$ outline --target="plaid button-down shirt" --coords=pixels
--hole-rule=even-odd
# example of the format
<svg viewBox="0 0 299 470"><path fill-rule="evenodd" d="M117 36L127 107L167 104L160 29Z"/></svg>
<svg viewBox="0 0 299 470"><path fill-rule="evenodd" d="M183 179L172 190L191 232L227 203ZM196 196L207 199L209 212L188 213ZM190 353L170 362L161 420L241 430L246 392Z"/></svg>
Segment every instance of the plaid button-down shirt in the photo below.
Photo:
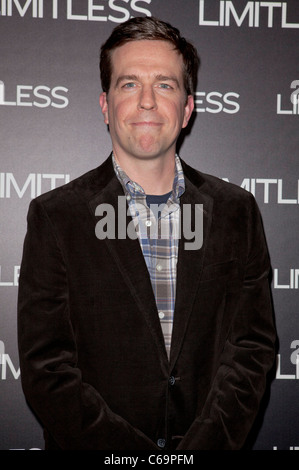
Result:
<svg viewBox="0 0 299 470"><path fill-rule="evenodd" d="M146 199L146 195L142 187L130 179L113 158L114 169L119 180L123 187L128 202L130 213L132 217L150 277L151 282L154 293L167 353L169 358L172 332L176 287L176 272L178 253L178 244L180 232L180 210L179 199L185 189L185 184L183 172L179 157L176 154L175 161L175 174L172 191L167 201L163 206L159 207L159 216L155 207L151 209L148 205Z"/></svg>

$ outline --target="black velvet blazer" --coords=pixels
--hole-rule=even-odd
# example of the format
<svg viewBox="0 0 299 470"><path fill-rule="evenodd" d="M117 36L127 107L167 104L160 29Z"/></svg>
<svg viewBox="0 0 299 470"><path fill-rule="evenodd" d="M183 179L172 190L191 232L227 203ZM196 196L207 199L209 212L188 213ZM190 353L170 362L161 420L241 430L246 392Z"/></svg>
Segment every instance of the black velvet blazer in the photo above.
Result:
<svg viewBox="0 0 299 470"><path fill-rule="evenodd" d="M40 196L31 202L19 282L18 332L21 375L24 393L30 405L45 429L46 449L97 450L103 449L124 450L182 450L241 449L255 419L265 389L267 374L274 362L276 337L273 319L268 278L270 266L260 215L252 195L239 187L194 170L182 161L187 189L181 198L181 204L203 204L203 246L197 250L185 250L184 232L180 241L177 269L177 288L171 354L168 360L151 284L138 239L98 239L95 234L97 206L102 203L111 204L117 209L119 195L123 195L122 188L115 175L111 155L101 166L63 186Z"/></svg>

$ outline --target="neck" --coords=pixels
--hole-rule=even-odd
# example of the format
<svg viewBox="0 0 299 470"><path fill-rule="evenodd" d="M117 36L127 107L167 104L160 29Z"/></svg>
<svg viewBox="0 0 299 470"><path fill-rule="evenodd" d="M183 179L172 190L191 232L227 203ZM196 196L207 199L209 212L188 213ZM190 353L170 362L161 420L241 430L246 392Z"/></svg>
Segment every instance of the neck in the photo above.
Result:
<svg viewBox="0 0 299 470"><path fill-rule="evenodd" d="M117 162L133 182L134 181L142 187L146 194L155 195L164 195L172 190L175 171L175 159L174 154L171 158L163 159L159 158L146 160L141 158L132 160L132 161L125 159L121 159L114 153L115 158Z"/></svg>

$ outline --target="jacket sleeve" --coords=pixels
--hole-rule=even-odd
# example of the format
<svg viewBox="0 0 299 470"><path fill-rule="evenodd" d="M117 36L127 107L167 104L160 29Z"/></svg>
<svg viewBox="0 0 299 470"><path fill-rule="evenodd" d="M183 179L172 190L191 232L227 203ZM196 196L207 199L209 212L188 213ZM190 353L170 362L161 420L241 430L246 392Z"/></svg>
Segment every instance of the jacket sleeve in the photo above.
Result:
<svg viewBox="0 0 299 470"><path fill-rule="evenodd" d="M245 233L247 253L244 271L240 288L239 300L222 353L212 385L201 413L194 421L189 429L178 445L177 450L237 450L242 448L251 429L259 408L260 403L265 391L268 372L274 366L276 333L274 324L271 295L269 281L270 262L259 211L254 198L250 196L250 206L248 210L248 224Z"/></svg>
<svg viewBox="0 0 299 470"><path fill-rule="evenodd" d="M101 396L92 386L82 380L81 372L77 365L77 352L75 335L72 327L68 296L68 275L63 257L49 217L41 204L33 199L28 212L28 226L24 244L19 283L18 314L18 331L19 353L22 384L26 399L47 432L55 441L59 448L71 450L130 449L142 450L157 449L156 445L139 430L132 426L120 416L113 413Z"/></svg>

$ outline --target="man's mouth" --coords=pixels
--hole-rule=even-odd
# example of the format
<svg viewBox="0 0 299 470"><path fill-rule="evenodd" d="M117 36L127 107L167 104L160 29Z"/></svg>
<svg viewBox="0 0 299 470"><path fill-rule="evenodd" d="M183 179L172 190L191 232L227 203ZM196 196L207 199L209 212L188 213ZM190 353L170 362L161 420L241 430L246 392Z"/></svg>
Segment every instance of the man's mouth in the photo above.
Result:
<svg viewBox="0 0 299 470"><path fill-rule="evenodd" d="M148 127L158 127L162 125L162 123L153 121L136 121L138 122L133 122L132 125L138 127L143 127L141 126Z"/></svg>

